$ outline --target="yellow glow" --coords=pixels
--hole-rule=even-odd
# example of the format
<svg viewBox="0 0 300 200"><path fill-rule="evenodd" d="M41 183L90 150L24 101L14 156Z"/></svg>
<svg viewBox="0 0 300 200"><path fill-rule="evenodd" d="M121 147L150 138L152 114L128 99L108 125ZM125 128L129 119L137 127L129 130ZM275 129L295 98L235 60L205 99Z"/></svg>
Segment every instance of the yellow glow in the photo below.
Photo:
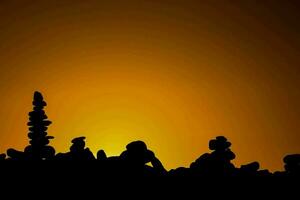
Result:
<svg viewBox="0 0 300 200"><path fill-rule="evenodd" d="M3 152L10 147L22 149L27 145L27 114L31 109L32 94L36 89L42 92L48 105L46 111L49 118L53 123L49 128L49 134L56 137L51 143L58 151L67 151L72 138L83 135L87 137L87 145L96 154L97 150L104 149L108 155L119 155L130 141L143 140L157 155L168 169L180 166L187 166L199 156L208 151L208 141L218 135L226 135L233 145L232 149L237 155L235 162L238 165L256 160L265 168L273 170L282 168L282 157L287 154L299 152L299 99L299 38L295 28L287 24L294 18L298 10L290 9L288 13L284 12L285 7L275 3L271 7L260 4L253 7L252 3L231 4L220 1L192 1L188 2L150 1L121 1L117 3L96 1L74 1L70 3L66 1L19 2L9 1L0 4L0 78L1 82L0 133L0 151ZM283 13L279 18L275 12Z"/></svg>

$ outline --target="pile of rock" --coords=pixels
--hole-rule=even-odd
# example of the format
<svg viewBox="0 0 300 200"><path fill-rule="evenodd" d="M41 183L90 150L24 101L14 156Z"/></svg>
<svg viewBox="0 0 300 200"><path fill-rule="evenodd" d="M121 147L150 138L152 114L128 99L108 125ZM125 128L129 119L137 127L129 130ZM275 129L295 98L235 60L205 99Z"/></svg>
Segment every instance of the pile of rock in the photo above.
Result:
<svg viewBox="0 0 300 200"><path fill-rule="evenodd" d="M293 175L293 176L295 175L300 176L300 154L293 154L285 156L283 160L285 164L284 167L286 171L287 174L289 175Z"/></svg>
<svg viewBox="0 0 300 200"><path fill-rule="evenodd" d="M209 142L209 149L214 151L211 153L206 153L201 156L194 162L190 165L190 169L191 169L193 174L207 176L213 175L214 176L224 176L231 175L235 172L235 168L231 161L235 158L235 154L230 150L231 143L223 136L219 136Z"/></svg>
<svg viewBox="0 0 300 200"><path fill-rule="evenodd" d="M28 136L30 140L29 142L30 144L24 150L24 152L13 149L8 149L7 152L9 159L16 160L48 160L54 158L55 153L55 149L48 145L50 141L49 140L55 138L51 136L47 136L47 132L48 127L51 123L51 121L47 120L47 117L43 109L47 105L43 98L42 94L38 92L34 93L33 107L33 111L29 112L29 121L27 124L29 127L29 131Z"/></svg>

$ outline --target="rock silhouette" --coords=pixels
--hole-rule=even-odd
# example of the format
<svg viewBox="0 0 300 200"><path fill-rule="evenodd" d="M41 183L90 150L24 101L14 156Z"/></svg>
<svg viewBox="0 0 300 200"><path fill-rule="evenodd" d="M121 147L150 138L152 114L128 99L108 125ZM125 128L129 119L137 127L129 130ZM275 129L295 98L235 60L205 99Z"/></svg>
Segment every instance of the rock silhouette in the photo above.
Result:
<svg viewBox="0 0 300 200"><path fill-rule="evenodd" d="M286 171L287 174L290 175L294 175L299 176L300 174L300 154L291 154L293 155L289 155L285 156L283 160L285 164L284 167Z"/></svg>
<svg viewBox="0 0 300 200"><path fill-rule="evenodd" d="M251 176L256 174L258 171L260 167L259 163L257 162L253 162L245 165L242 165L240 168L240 173L243 175Z"/></svg>
<svg viewBox="0 0 300 200"><path fill-rule="evenodd" d="M11 148L7 150L7 154L0 154L0 160L4 160L1 164L6 160L27 161L39 161L50 160L55 163L60 163L56 161L77 161L76 166L80 163L92 163L89 166L91 171L97 174L104 175L124 175L151 176L182 177L272 177L270 176L281 177L289 176L296 177L300 177L300 154L294 154L288 155L283 158L285 171L272 173L267 170L260 170L260 165L256 161L236 167L232 162L236 156L230 148L232 144L223 136L219 136L209 141L208 145L211 152L202 155L187 167L180 167L167 171L154 152L148 149L146 144L142 141L134 141L126 145L126 149L118 156L114 156L108 157L103 149L97 152L96 158L86 145L84 136L75 138L71 141L70 152L55 154L55 149L49 145L50 141L54 137L46 135L48 127L51 123L48 119L43 108L47 105L41 93L35 91L33 103L33 111L29 112L29 131L28 135L30 144L22 152ZM78 172L75 176L79 176ZM64 172L68 171L66 168Z"/></svg>
<svg viewBox="0 0 300 200"><path fill-rule="evenodd" d="M99 161L103 161L107 160L107 156L104 150L99 150L97 153L97 160Z"/></svg>
<svg viewBox="0 0 300 200"><path fill-rule="evenodd" d="M123 163L124 163L126 168L135 173L140 173L148 175L155 175L164 174L166 171L161 162L156 158L154 153L152 151L148 150L146 144L142 141L135 141L128 144L125 151L121 153L120 158L122 162ZM151 161L152 167L145 165Z"/></svg>
<svg viewBox="0 0 300 200"><path fill-rule="evenodd" d="M56 155L57 160L58 159L67 160L80 161L95 160L93 153L88 149L90 148L85 148L85 137L78 137L71 140L72 144L70 148L70 152L64 153L60 153Z"/></svg>
<svg viewBox="0 0 300 200"><path fill-rule="evenodd" d="M194 162L190 165L190 168L198 174L213 175L221 176L226 175L231 175L235 172L235 168L231 161L235 158L235 154L230 150L231 143L223 136L219 136L209 142L209 149L214 151L212 153L208 153L204 154L201 156Z"/></svg>
<svg viewBox="0 0 300 200"><path fill-rule="evenodd" d="M34 107L33 106L33 111L29 112L29 121L27 124L29 127L29 131L28 136L30 140L29 142L30 144L25 149L23 153L17 150L11 149L7 149L7 154L10 159L41 160L45 160L52 159L55 154L55 149L48 145L50 141L49 140L55 138L52 136L47 136L47 132L48 127L52 122L48 120L44 110L42 109L47 105L43 98L42 94L39 92L34 92L34 98L32 103Z"/></svg>

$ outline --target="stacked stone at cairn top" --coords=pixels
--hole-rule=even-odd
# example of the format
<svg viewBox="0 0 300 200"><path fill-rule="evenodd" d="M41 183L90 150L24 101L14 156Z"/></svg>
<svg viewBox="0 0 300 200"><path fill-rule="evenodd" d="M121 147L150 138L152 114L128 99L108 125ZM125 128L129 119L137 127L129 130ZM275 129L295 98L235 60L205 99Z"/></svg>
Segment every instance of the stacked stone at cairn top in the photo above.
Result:
<svg viewBox="0 0 300 200"><path fill-rule="evenodd" d="M205 176L208 175L229 175L233 173L234 173L235 167L231 162L235 157L235 155L231 150L230 148L231 144L224 136L218 136L214 139L209 141L209 149L214 151L210 153L206 153L201 156L194 162L190 165L190 168L195 171L195 173L201 174Z"/></svg>
<svg viewBox="0 0 300 200"><path fill-rule="evenodd" d="M47 120L47 117L44 110L43 110L46 105L47 105L43 98L42 94L38 92L34 93L33 107L33 111L29 112L29 121L27 124L29 127L29 131L28 136L30 140L30 145L25 148L25 153L28 158L36 160L44 160L52 158L54 156L55 152L54 148L48 145L50 141L49 140L55 138L51 136L47 136L47 132L48 127L51 123L51 121Z"/></svg>

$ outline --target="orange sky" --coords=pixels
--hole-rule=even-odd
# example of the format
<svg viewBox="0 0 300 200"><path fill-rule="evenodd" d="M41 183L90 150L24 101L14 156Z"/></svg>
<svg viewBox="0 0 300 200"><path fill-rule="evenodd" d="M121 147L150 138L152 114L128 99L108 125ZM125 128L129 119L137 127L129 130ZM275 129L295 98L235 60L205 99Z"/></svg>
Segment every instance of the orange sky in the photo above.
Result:
<svg viewBox="0 0 300 200"><path fill-rule="evenodd" d="M27 145L27 114L31 109L32 96L35 89L42 92L48 104L46 111L49 118L53 123L49 129L49 134L56 137L51 144L59 151L67 151L72 138L83 135L87 136L87 144L95 154L98 149L104 149L108 155L119 155L125 148L126 144L133 140L144 140L162 161L168 169L183 166L187 166L199 156L208 151L208 141L218 135L225 135L233 143L232 149L236 154L235 164L239 165L258 160L263 168L274 170L282 169L282 157L287 154L300 152L299 104L300 28L299 21L300 17L298 1L249 1L228 1L216 0L194 1L108 1L85 0L42 1L32 0L23 1L9 0L1 0L0 5L0 91L2 95L0 101L0 153L11 147L22 149Z"/></svg>

